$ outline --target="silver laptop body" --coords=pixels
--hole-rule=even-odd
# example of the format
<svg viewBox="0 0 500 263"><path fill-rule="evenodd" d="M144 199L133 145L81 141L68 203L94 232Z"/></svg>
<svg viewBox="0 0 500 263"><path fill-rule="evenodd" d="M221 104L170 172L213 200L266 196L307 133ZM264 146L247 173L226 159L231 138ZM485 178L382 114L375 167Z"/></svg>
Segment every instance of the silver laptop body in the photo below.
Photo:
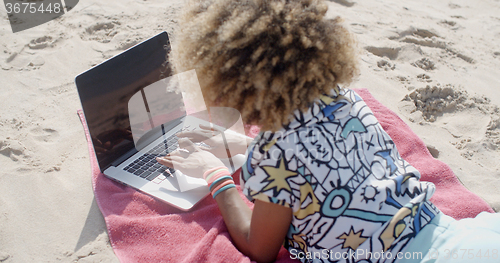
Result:
<svg viewBox="0 0 500 263"><path fill-rule="evenodd" d="M201 123L208 125L206 114L201 113L196 116L187 116L181 93L171 92L161 89L156 89L161 95L155 94L150 88L169 86L165 81L172 75L167 58L170 51L170 46L167 33L162 32L78 75L75 79L76 84L100 169L109 178L132 187L183 210L188 210L210 193L208 187L201 182L195 180L191 189L180 186L179 178L187 179L180 171L159 165L155 160L156 156L162 156L177 147L175 134L183 129L194 129ZM138 104L133 115L130 111L130 104ZM147 103L155 100L161 102L154 105ZM239 167L230 162L233 171ZM159 105L168 105L161 109L155 109ZM145 116L142 122L136 116ZM140 104L144 99L144 105Z"/></svg>

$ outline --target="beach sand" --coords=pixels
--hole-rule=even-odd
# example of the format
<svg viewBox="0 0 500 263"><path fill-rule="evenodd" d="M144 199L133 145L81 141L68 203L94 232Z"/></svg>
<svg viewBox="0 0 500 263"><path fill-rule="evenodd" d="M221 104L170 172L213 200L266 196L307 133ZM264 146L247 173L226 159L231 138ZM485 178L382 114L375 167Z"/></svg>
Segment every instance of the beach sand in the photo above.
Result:
<svg viewBox="0 0 500 263"><path fill-rule="evenodd" d="M81 108L74 81L76 75L138 43L164 30L171 33L175 25L175 15L184 1L133 0L109 1L84 0L64 16L37 27L13 34L4 7L0 9L0 168L0 262L119 262L109 244L104 221L93 196L89 158L85 136L76 111ZM500 2L496 0L467 1L463 0L441 1L411 1L407 0L353 1L338 0L329 2L328 17L341 16L358 41L360 53L361 74L350 88L368 88L375 97L399 115L425 142L435 157L449 165L467 188L480 196L498 212L500 208L500 46Z"/></svg>

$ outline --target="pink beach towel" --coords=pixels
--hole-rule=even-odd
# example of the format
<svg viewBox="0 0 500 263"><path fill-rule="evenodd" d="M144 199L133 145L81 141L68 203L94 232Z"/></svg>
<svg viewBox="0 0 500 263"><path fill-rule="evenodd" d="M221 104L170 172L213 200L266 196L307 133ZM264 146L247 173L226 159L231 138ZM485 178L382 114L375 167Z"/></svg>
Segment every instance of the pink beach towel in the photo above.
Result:
<svg viewBox="0 0 500 263"><path fill-rule="evenodd" d="M79 112L88 141L92 171L92 181L97 203L105 219L111 244L117 257L123 262L251 262L235 248L215 202L211 197L205 198L189 212L181 211L151 197L106 178L99 170L93 151L88 131L82 112ZM355 90L366 102L384 128L396 144L401 156L422 173L422 180L433 182L437 189L431 201L444 213L457 219L472 217L483 211L493 212L486 202L468 190L462 185L448 166L430 155L425 145L398 116L380 103L365 89ZM291 259L290 255L283 247L276 262L299 262ZM255 136L259 130L254 128L249 131L249 136ZM246 202L251 207L252 203Z"/></svg>

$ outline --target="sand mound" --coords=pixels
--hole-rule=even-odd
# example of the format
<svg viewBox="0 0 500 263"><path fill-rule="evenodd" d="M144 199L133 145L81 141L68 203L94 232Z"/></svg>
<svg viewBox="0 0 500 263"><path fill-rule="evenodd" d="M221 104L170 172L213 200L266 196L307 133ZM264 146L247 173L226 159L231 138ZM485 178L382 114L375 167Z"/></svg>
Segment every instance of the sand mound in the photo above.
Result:
<svg viewBox="0 0 500 263"><path fill-rule="evenodd" d="M452 87L448 85L444 87L427 85L425 88L416 89L405 97L403 100L408 101L412 101L415 105L417 110L421 111L425 120L432 122L435 121L437 116L441 115L445 112L451 112L466 105L467 97L467 93L464 91L455 91Z"/></svg>
<svg viewBox="0 0 500 263"><path fill-rule="evenodd" d="M410 101L414 103L416 110L421 111L425 120L430 122L434 122L438 116L455 111L460 111L471 108L476 108L485 114L495 114L499 113L498 107L490 104L491 100L486 97L470 97L466 91L458 90L450 84L448 84L443 87L439 84L432 86L428 85L424 88L420 88L416 89L404 97L403 101ZM492 124L492 127L497 127L496 124Z"/></svg>

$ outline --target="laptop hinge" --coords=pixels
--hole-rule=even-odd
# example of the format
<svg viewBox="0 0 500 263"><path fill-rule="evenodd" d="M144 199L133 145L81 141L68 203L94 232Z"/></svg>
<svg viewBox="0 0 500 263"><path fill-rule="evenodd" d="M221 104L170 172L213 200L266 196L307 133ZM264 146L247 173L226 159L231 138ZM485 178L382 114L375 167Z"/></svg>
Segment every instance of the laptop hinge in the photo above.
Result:
<svg viewBox="0 0 500 263"><path fill-rule="evenodd" d="M106 166L104 170L111 166L115 166L116 167L118 166L126 160L138 152L134 147L133 149L129 150L129 151L118 158L108 166L107 167Z"/></svg>

